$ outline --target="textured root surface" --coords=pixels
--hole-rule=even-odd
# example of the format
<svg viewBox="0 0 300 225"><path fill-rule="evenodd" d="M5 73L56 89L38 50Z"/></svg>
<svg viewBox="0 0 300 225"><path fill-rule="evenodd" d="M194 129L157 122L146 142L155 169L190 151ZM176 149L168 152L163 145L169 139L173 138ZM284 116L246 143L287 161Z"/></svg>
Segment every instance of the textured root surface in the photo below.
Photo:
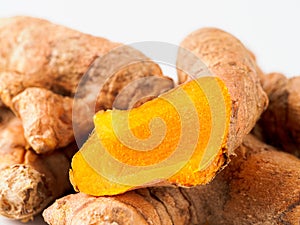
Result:
<svg viewBox="0 0 300 225"><path fill-rule="evenodd" d="M295 155L300 158L300 77L296 77L288 79L283 75L278 73L273 73L262 77L262 85L269 98L270 103L268 108L262 115L260 120L254 131L255 135L256 135L266 142Z"/></svg>
<svg viewBox="0 0 300 225"><path fill-rule="evenodd" d="M189 79L186 73L197 75L207 75L208 71L202 70L206 67L216 76L224 81L230 93L232 102L232 113L228 143L229 153L233 153L233 150L237 148L241 143L245 135L251 131L260 115L267 106L268 100L266 95L261 86L260 81L261 72L255 62L254 56L245 47L239 40L230 34L221 30L214 28L203 28L192 33L185 38L180 45L182 48L179 52L177 62L179 81L182 83ZM195 56L190 53L191 51Z"/></svg>
<svg viewBox="0 0 300 225"><path fill-rule="evenodd" d="M52 201L72 188L68 179L68 172L71 158L78 148L75 143L46 155L38 155L28 147L25 139L23 135L23 129L21 120L14 116L12 112L6 108L0 108L0 214L11 218L25 221L30 219L35 215L40 212Z"/></svg>
<svg viewBox="0 0 300 225"><path fill-rule="evenodd" d="M300 160L293 156L276 150L272 147L264 144L249 135L237 151L237 157L233 159L229 165L213 180L211 184L197 188L196 202L199 215L202 220L201 224L248 225L271 225L276 224L287 225L295 225L300 223Z"/></svg>
<svg viewBox="0 0 300 225"><path fill-rule="evenodd" d="M208 185L188 188L155 187L136 190L112 197L94 197L80 193L67 196L58 200L43 213L46 222L52 225L99 224L138 225L142 224L169 225L269 225L295 225L300 223L300 160L286 153L280 152L250 136L248 136L241 147L237 148L237 155L227 167Z"/></svg>
<svg viewBox="0 0 300 225"><path fill-rule="evenodd" d="M184 224L196 224L191 222L191 214L189 211L189 202L180 191L178 188L153 188L151 189L144 189L131 192L118 196L110 197L93 197L81 193L70 195L58 200L50 207L44 211L43 215L47 223L53 225L71 225L79 224L83 225L96 224L117 224L122 225L129 224L133 225L152 224L161 225Z"/></svg>
<svg viewBox="0 0 300 225"><path fill-rule="evenodd" d="M77 149L76 146L71 145L64 150L59 150L54 153L48 155L40 156L29 150L26 150L20 163L23 164L17 164L10 162L10 166L6 164L6 167L0 171L0 214L10 218L16 219L24 221L31 219L35 215L39 213L50 203L55 199L63 195L67 191L71 189L71 185L68 179L68 174L70 159Z"/></svg>
<svg viewBox="0 0 300 225"><path fill-rule="evenodd" d="M29 17L20 16L18 17L6 18L0 20L0 45L3 46L0 51L1 53L0 65L1 71L5 71L9 72L14 71L18 74L12 74L17 79L9 79L11 86L4 78L3 83L8 85L5 94L13 95L17 94L16 89L20 92L29 87L36 86L50 89L59 94L67 94L74 93L81 77L86 71L93 60L105 54L121 44L111 42L106 39L89 35L58 25L52 23L46 20Z"/></svg>
<svg viewBox="0 0 300 225"><path fill-rule="evenodd" d="M42 175L38 172L29 166L23 165L15 165L5 169L0 172L1 181L0 184L0 214L10 218L12 218L25 221L30 219L37 213L42 211L53 199L51 192L47 186L46 177Z"/></svg>
<svg viewBox="0 0 300 225"><path fill-rule="evenodd" d="M119 91L134 79L149 76L161 76L162 72L159 66L139 51L127 46L112 42L106 39L89 35L40 19L28 17L14 17L10 18L0 19L0 56L0 100L18 115L24 123L25 136L28 142L37 153L43 153L51 151L57 148L65 147L73 141L71 105L68 103L73 99L62 96L74 97L79 83L86 72L93 77L86 85L87 92L91 92L95 97L99 95L96 108L111 108L114 100ZM99 94L99 89L102 84L103 88ZM32 90L39 90L40 93ZM79 129L85 130L85 127ZM93 104L97 101L94 99Z"/></svg>
<svg viewBox="0 0 300 225"><path fill-rule="evenodd" d="M66 146L74 140L72 122L72 110L73 100L74 99L55 94L48 90L41 88L27 88L26 90L13 98L13 103L14 109L18 116L21 118L24 129L24 135L29 145L38 153L45 153Z"/></svg>

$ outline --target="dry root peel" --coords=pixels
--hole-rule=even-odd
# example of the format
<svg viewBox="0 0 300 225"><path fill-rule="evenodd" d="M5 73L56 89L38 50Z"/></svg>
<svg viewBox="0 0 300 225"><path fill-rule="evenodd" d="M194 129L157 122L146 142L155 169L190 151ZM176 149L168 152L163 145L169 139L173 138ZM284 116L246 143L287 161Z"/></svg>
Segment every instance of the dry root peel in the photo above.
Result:
<svg viewBox="0 0 300 225"><path fill-rule="evenodd" d="M260 120L255 128L254 133L266 142L290 153L300 157L300 90L299 92L300 84L300 77L287 78L283 75L279 73L274 73L263 76L261 80L263 88L268 95L270 103L268 108L262 115Z"/></svg>
<svg viewBox="0 0 300 225"><path fill-rule="evenodd" d="M192 81L165 95L158 99L152 100L139 108L124 112L117 111L101 112L96 115L95 120L96 132L99 140L93 134L83 148L72 160L71 180L76 190L95 195L109 195L121 193L138 187L152 185L168 185L191 186L199 184L204 184L210 181L220 169L228 163L227 159L241 143L244 136L252 129L260 115L267 105L267 98L259 82L259 75L260 71L256 65L253 57L240 41L231 35L221 30L207 28L195 32L190 35L182 42L181 46L191 51L206 63L208 67L216 77L220 85L218 88L212 88L203 94L195 88L199 84L210 86L208 79L202 79ZM190 126L194 126L202 132L199 137L195 153L191 155L191 160L180 160L187 163L185 167L176 174L163 177L158 175L147 181L136 183L133 179L127 183L135 174L139 174L136 169L129 173L129 166L146 166L155 164L166 159L175 148L178 143L178 135L181 128L178 123L183 122L179 111L173 109L162 99L175 96L174 104L188 103L184 99L184 94L179 94L182 89L186 92L196 110L196 117L200 122L200 129L195 121L189 121ZM150 139L155 137L148 128L150 120L156 117L161 117L165 122L167 129L166 135L157 135L157 140L162 144L152 148L150 144L145 142L140 145L129 146L118 135L115 131L119 130L124 135L132 134L138 139ZM212 128L212 133L217 132L217 129L210 127L211 121L216 121L225 126L225 131L219 135L221 141L218 147L214 146L209 152L215 157L210 158L202 168L199 163L204 155L206 145ZM185 71L191 66L195 66L183 52L179 52L177 66ZM105 164L115 165L106 154L100 153L103 148L119 162L124 164L116 169L111 169ZM211 114L210 110L223 103L225 108L224 113ZM143 175L139 178L152 177L153 170L145 170ZM179 71L180 82L187 80L187 74ZM204 94L208 95L213 94L215 102L204 98ZM191 108L183 104L179 109L187 108L188 113L192 112ZM126 181L119 181L117 177L124 176ZM191 146L187 144L182 147L188 150ZM189 135L194 132L184 131ZM223 100L221 100L215 96L221 96ZM166 137L161 141L159 137ZM221 90L218 95L216 90ZM159 133L164 129L158 129ZM164 169L169 168L165 165ZM224 120L220 119L224 116Z"/></svg>
<svg viewBox="0 0 300 225"><path fill-rule="evenodd" d="M231 162L210 184L189 188L155 187L140 189L128 192L124 194L108 197L95 197L81 193L66 196L58 200L43 213L45 221L51 225L68 225L79 224L83 225L94 224L124 224L139 225L144 224L169 225L203 225L208 224L217 225L221 224L246 225L273 224L300 224L300 206L299 200L300 192L300 170L300 160L286 153L280 152L270 146L264 144L251 136L247 136L244 142L236 151L236 155Z"/></svg>

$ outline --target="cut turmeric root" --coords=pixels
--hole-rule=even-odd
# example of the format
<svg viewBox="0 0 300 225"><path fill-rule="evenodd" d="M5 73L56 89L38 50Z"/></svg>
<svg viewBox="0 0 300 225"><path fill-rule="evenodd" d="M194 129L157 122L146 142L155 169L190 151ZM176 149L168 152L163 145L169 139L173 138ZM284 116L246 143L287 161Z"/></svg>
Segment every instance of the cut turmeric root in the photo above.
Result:
<svg viewBox="0 0 300 225"><path fill-rule="evenodd" d="M111 195L121 193L138 186L145 185L152 185L164 180L171 184L176 184L182 186L190 186L209 182L224 161L220 159L225 147L228 132L231 103L227 88L219 78L207 77L195 80L181 86L137 108L127 111L115 110L97 113L94 120L97 135L93 134L80 151L73 159L72 163L71 180L76 189L92 195Z"/></svg>
<svg viewBox="0 0 300 225"><path fill-rule="evenodd" d="M200 184L205 184L212 180L218 171L228 163L228 157L241 143L244 137L252 128L267 104L267 98L260 85L258 76L260 72L251 54L238 40L229 34L220 30L207 28L197 31L191 35L183 42L183 46L189 49L188 42L201 44L205 52L204 57L198 52L198 56L205 61L216 77L204 77L195 79L135 109L128 111L121 111L115 110L97 113L94 119L96 134L93 134L80 151L74 156L70 173L71 182L76 190L96 196L117 194L140 187L160 185L192 186ZM194 61L185 61L189 58L179 52L178 61L179 68L186 68ZM222 58L214 53L218 48L222 53ZM184 81L186 74L179 73L180 80ZM235 50L233 54L231 47Z"/></svg>
<svg viewBox="0 0 300 225"><path fill-rule="evenodd" d="M206 51L206 62L218 78L200 78L184 85L136 109L126 112L116 111L100 112L95 117L95 125L98 139L93 135L78 154L72 160L71 180L73 185L79 191L94 195L111 195L120 193L143 186L154 185L169 185L190 186L207 183L214 177L218 170L228 162L227 157L242 142L242 137L251 130L267 103L267 99L259 83L257 67L251 55L239 41L225 32L215 29L203 29L187 38L182 45L187 46L188 41L197 40ZM182 69L189 64L180 53L177 60ZM198 85L208 85L211 81L217 82L220 87L212 86L206 90L202 90ZM214 52L218 48L222 49L223 58L216 57ZM217 134L219 141L213 140L214 146L209 146L209 141L213 139L211 134ZM235 46L235 55L227 48L223 49L222 45ZM235 63L227 64L226 54L231 56ZM179 145L183 150L180 154L175 150ZM237 87L234 83L235 79L242 84ZM188 124L187 130L183 131L184 123ZM170 104L164 99L174 99ZM208 96L213 95L214 103ZM206 39L204 43L200 42L201 38ZM223 110L219 103L223 103ZM186 112L185 117L180 114ZM216 38L221 40L215 42ZM220 90L219 94L215 91Z"/></svg>

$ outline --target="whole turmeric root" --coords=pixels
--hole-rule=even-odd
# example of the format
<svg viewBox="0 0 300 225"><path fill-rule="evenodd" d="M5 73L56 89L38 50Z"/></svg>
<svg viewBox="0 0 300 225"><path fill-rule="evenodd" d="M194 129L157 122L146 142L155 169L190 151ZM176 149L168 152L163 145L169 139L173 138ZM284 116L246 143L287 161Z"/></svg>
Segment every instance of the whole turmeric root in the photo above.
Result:
<svg viewBox="0 0 300 225"><path fill-rule="evenodd" d="M287 78L283 75L278 73L271 73L273 74L266 75L262 77L262 85L269 98L270 103L268 108L262 115L260 120L255 128L254 133L266 142L288 152L300 157L300 82L300 77Z"/></svg>
<svg viewBox="0 0 300 225"><path fill-rule="evenodd" d="M227 225L290 224L299 224L300 220L300 160L286 153L280 152L249 135L236 151L237 156L230 163L210 184L191 188L156 187L141 189L110 197L95 197L80 193L67 196L57 200L54 204L44 211L43 215L46 222L51 225L70 225L79 224L83 225L94 224L123 224L140 225L144 224L167 225L203 225L207 224L218 225L222 224Z"/></svg>
<svg viewBox="0 0 300 225"><path fill-rule="evenodd" d="M82 77L87 71L95 77L92 81L98 81L103 87L95 95L100 97L97 102L97 109L111 108L112 102L121 89L134 79L147 76L161 76L162 72L158 65L151 61L140 52L128 46L121 46L121 44L112 42L103 38L95 37L40 19L28 17L15 17L11 18L0 19L0 56L0 95L1 101L19 116L26 123L25 130L25 137L30 146L38 153L43 153L66 146L74 140L71 128L71 118L68 113L62 115L58 118L58 114L52 113L46 115L52 122L45 131L39 125L44 123L45 115L39 110L49 106L43 99L35 99L32 107L38 109L30 121L26 121L28 114L23 110L25 106L29 108L30 103L22 101L22 107L15 107L14 101L19 100L24 96L27 88L42 88L48 90L47 95L51 102L61 98L57 102L62 103L63 96L73 97ZM86 89L95 89L95 83L88 81ZM72 109L69 102L60 108ZM96 62L92 65L96 58Z"/></svg>
<svg viewBox="0 0 300 225"><path fill-rule="evenodd" d="M181 46L197 54L196 61L203 60L216 77L197 78L153 100L138 108L126 112L115 110L96 113L94 120L98 139L92 136L75 156L72 161L72 169L70 173L70 179L75 189L84 193L98 196L119 194L136 188L155 185L167 185L190 186L209 183L218 171L228 163L228 158L241 143L244 136L249 133L267 104L267 97L262 88L259 81L258 70L253 57L240 41L231 35L221 30L207 28L195 32L190 35L182 42ZM187 55L186 50L179 53L177 63L179 69L191 74L196 74L189 68L202 69ZM188 159L182 157L173 164L162 164L175 155L179 157L184 154ZM187 78L187 74L179 70L179 77L182 82ZM155 124L152 120L158 118L164 122ZM207 152L209 156L208 160L201 164ZM215 140L209 135L219 133ZM184 124L190 129L183 131ZM215 127L224 125L224 130ZM196 145L193 145L194 136L196 136ZM209 145L209 139L214 144L214 146ZM164 124L166 128L165 134L163 132ZM160 164L160 168L152 166ZM193 135L199 130L199 134ZM174 170L173 175L169 172ZM124 138L120 138L124 134ZM220 140L220 144L216 145Z"/></svg>
<svg viewBox="0 0 300 225"><path fill-rule="evenodd" d="M56 151L50 154L42 155L38 155L30 149L23 135L23 129L21 121L16 117L13 114L9 109L1 107L0 110L0 214L7 217L24 221L30 220L35 215L42 211L47 205L55 199L61 196L67 191L72 189L68 179L68 173L71 157L78 149L75 143L71 144L62 151Z"/></svg>

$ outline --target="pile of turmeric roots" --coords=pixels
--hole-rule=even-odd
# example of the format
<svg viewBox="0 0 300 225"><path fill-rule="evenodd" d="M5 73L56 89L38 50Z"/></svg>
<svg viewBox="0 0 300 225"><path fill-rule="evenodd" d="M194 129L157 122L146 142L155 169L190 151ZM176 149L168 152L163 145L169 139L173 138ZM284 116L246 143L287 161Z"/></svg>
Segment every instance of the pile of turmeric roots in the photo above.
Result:
<svg viewBox="0 0 300 225"><path fill-rule="evenodd" d="M202 28L188 35L181 43L177 59L178 84L164 74L158 64L136 49L102 38L89 35L40 19L27 17L0 18L0 214L6 217L27 222L42 212L46 223L53 225L109 225L144 225L198 225L205 224L220 225L269 224L296 225L300 223L300 77L288 78L278 73L264 74L256 63L255 56L235 36L215 28ZM136 127L148 128L146 119L149 114L166 116L168 141L166 145L170 148L177 132L177 120L162 100L171 95L181 108L186 109L180 94L182 90L186 92L195 108L201 131L214 135L219 122L223 117L224 131L219 137L220 141L218 147L207 152L215 152L202 169L197 167L205 152L205 146L209 144L210 135L199 135L195 150L181 170L166 179L158 178L144 185L130 185L118 184L103 177L86 164L83 152L96 150L100 132L115 155L132 163L156 162L172 150L164 147L155 148L155 154L150 152L145 159L134 152L124 152L122 143L117 143L106 126L104 120L112 114L121 115L123 111L132 112L132 120L136 120ZM195 59L200 59L210 72L220 90L219 94L224 100L224 113L217 111L220 102L214 101L215 89L207 79L198 78L198 82L203 89L208 88L204 94L195 88L195 78L191 74L201 70ZM100 125L93 131L94 126L92 118L87 117L101 111L97 121ZM99 158L95 163L101 166L105 159ZM123 89L122 97L118 98Z"/></svg>

